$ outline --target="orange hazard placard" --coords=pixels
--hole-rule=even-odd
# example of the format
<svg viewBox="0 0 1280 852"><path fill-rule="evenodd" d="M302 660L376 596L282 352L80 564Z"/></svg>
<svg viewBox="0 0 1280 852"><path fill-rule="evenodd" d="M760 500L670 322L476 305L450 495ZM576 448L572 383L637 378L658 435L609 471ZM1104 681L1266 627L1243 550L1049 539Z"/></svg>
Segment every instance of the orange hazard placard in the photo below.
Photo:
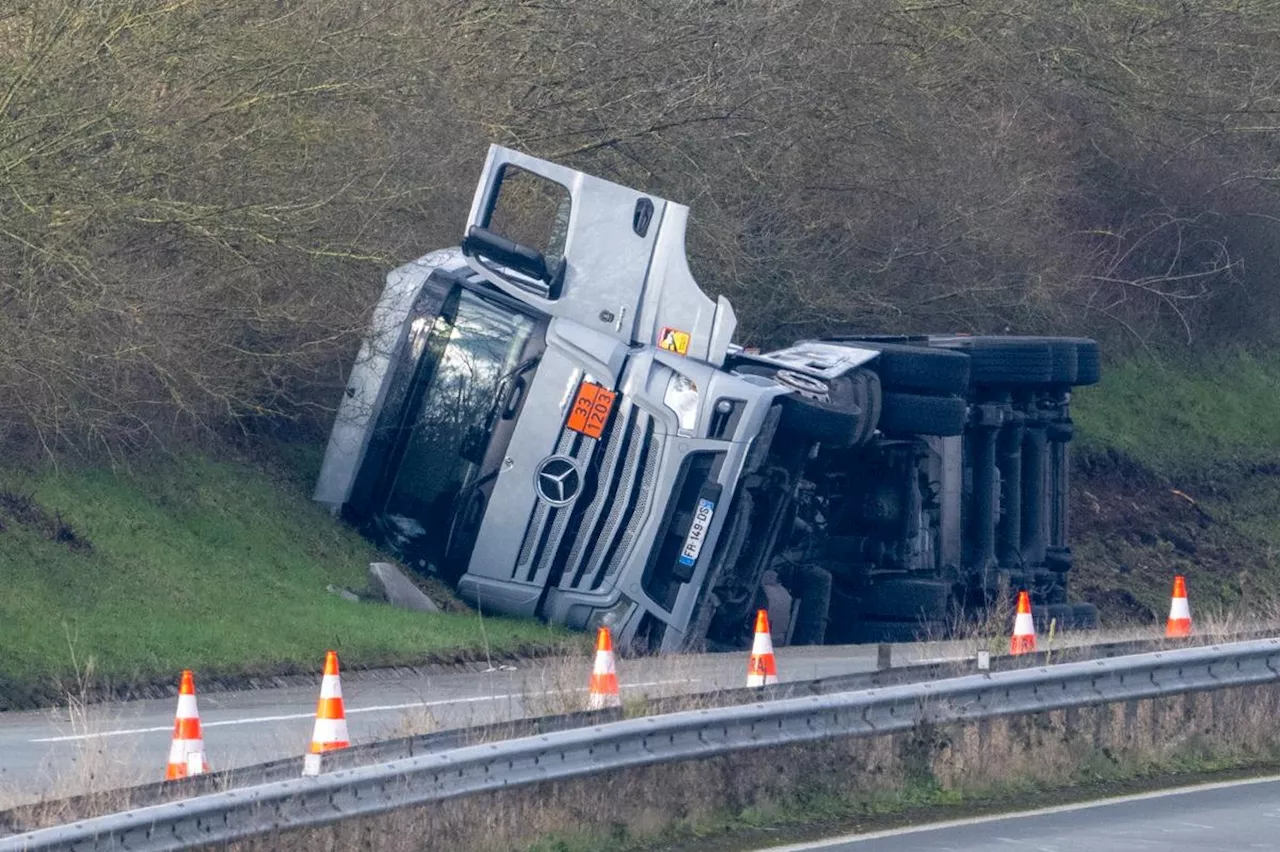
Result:
<svg viewBox="0 0 1280 852"><path fill-rule="evenodd" d="M568 428L595 439L599 439L609 418L616 394L599 385L584 381L580 386L569 416L567 424Z"/></svg>
<svg viewBox="0 0 1280 852"><path fill-rule="evenodd" d="M670 327L663 327L658 337L658 347L663 350L675 352L681 355L687 355L690 339L690 333Z"/></svg>

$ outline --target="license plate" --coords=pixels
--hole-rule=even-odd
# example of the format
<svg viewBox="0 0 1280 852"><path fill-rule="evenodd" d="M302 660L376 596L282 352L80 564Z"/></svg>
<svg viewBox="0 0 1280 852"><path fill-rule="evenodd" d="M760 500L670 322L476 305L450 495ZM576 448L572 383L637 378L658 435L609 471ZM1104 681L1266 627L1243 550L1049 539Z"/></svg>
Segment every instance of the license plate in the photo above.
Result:
<svg viewBox="0 0 1280 852"><path fill-rule="evenodd" d="M568 428L594 439L600 439L611 412L617 394L599 385L589 382L583 382L580 386L569 416L567 424Z"/></svg>
<svg viewBox="0 0 1280 852"><path fill-rule="evenodd" d="M692 567L696 563L714 515L715 505L711 500L700 498L696 508L691 526L678 561L683 565Z"/></svg>

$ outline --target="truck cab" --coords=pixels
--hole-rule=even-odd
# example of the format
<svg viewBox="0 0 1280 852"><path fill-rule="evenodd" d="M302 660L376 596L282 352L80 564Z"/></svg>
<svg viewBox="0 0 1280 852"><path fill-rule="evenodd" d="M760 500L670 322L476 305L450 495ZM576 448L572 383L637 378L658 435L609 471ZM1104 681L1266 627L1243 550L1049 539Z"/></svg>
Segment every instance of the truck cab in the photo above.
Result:
<svg viewBox="0 0 1280 852"><path fill-rule="evenodd" d="M776 353L750 354L731 343L737 320L727 299L709 299L692 278L684 252L688 207L494 145L488 155L459 246L431 253L390 273L338 410L314 497L419 571L446 579L472 605L486 612L538 617L581 630L607 623L623 648L672 651L745 641L754 608L766 605L797 642L862 638L877 614L866 602L907 595L891 623L924 625L986 603L1009 583L1034 586L1042 602L1064 604L1065 581L1045 580L1052 527L1061 519L1060 552L1065 549L1065 479L1046 440L1032 441L1036 482L1023 482L1022 462L1031 422L1070 428L1065 409L1083 343L1057 343L1061 370L1052 374L1053 345L1040 338L848 338L800 342ZM971 362L997 363L996 339L1028 370L1008 366L1009 381L970 385ZM1010 522L1021 531L1028 521L1012 493L1048 508L1031 519L1033 552L1009 555Z"/></svg>

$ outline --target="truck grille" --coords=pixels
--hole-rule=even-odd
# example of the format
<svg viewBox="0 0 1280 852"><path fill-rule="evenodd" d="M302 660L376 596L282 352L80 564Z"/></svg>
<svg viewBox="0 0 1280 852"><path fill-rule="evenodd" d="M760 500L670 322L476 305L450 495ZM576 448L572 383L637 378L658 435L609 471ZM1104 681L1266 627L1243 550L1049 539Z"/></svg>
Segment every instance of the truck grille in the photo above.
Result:
<svg viewBox="0 0 1280 852"><path fill-rule="evenodd" d="M568 589L597 589L616 568L635 540L651 499L658 454L652 417L623 399L599 441L565 429L554 452L573 458L585 473L583 494L572 505L556 508L539 501L535 508L512 575L515 579Z"/></svg>

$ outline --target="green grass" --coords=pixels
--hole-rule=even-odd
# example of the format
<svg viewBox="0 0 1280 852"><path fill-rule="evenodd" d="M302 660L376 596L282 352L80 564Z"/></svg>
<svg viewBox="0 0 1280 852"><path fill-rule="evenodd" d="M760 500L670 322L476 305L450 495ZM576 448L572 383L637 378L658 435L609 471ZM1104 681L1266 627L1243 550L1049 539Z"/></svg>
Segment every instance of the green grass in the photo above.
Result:
<svg viewBox="0 0 1280 852"><path fill-rule="evenodd" d="M268 475L257 466L192 457L164 461L133 472L98 470L27 473L0 470L0 489L31 495L49 512L58 514L93 545L78 551L0 513L0 706L37 693L46 698L90 659L99 678L119 683L171 678L183 666L208 674L258 674L315 670L326 648L336 648L349 666L418 662L481 653L505 654L566 641L566 635L535 622L489 618L463 614L422 616L372 604L350 604L326 592L327 584L362 589L374 549L312 504L306 495L318 462L318 448L294 446L275 453L291 470ZM1101 385L1079 391L1073 407L1082 458L1117 453L1180 486L1212 484L1192 493L1212 512L1224 543L1231 536L1253 539L1255 552L1280 553L1280 479L1265 468L1280 458L1280 354L1235 353L1191 359L1146 357L1108 366ZM1146 572L1137 552L1127 565L1098 565L1100 585L1143 585L1137 596L1158 602L1167 595L1168 560L1155 546ZM1204 547L1195 558L1218 583L1241 586L1234 563L1215 570ZM1271 560L1248 556L1249 583L1270 585ZM1076 524L1082 552L1089 552L1089 525ZM1116 552L1116 542L1105 541L1094 550Z"/></svg>
<svg viewBox="0 0 1280 852"><path fill-rule="evenodd" d="M715 812L690 818L674 817L665 825L632 828L626 825L584 826L543 838L524 847L524 852L679 852L701 849L727 850L772 848L781 845L978 816L998 815L1042 807L1087 802L1175 787L1262 776L1275 770L1278 755L1272 749L1256 755L1229 748L1205 748L1193 742L1160 760L1115 759L1102 756L1076 767L1055 784L1017 777L999 783L946 787L922 779L894 787L847 793L829 790L815 794L790 793L740 810Z"/></svg>
<svg viewBox="0 0 1280 852"><path fill-rule="evenodd" d="M1079 426L1075 458L1086 462L1075 482L1072 546L1077 555L1076 592L1104 608L1104 617L1124 617L1144 611L1158 619L1166 606L1172 575L1185 573L1193 591L1195 612L1270 613L1277 604L1280 575L1280 352L1235 352L1195 356L1146 356L1109 365L1099 386L1083 389L1074 398L1073 416Z"/></svg>
<svg viewBox="0 0 1280 852"><path fill-rule="evenodd" d="M1085 454L1115 450L1162 476L1213 479L1258 465L1275 463L1280 445L1280 353L1253 354L1240 352L1197 357L1149 356L1107 366L1100 385L1082 390L1076 395L1072 413L1079 426L1078 446Z"/></svg>
<svg viewBox="0 0 1280 852"><path fill-rule="evenodd" d="M481 653L508 654L563 642L566 635L537 622L459 614L423 615L376 604L347 602L326 591L327 584L363 589L368 563L378 555L365 541L312 504L297 483L284 484L245 464L187 458L162 462L143 474L93 470L74 472L0 473L0 488L30 495L49 512L58 514L92 545L80 551L0 512L0 579L0 706L6 691L40 693L90 661L100 681L119 683L171 678L183 667L213 675L318 671L325 649L335 648L348 666L412 663Z"/></svg>

